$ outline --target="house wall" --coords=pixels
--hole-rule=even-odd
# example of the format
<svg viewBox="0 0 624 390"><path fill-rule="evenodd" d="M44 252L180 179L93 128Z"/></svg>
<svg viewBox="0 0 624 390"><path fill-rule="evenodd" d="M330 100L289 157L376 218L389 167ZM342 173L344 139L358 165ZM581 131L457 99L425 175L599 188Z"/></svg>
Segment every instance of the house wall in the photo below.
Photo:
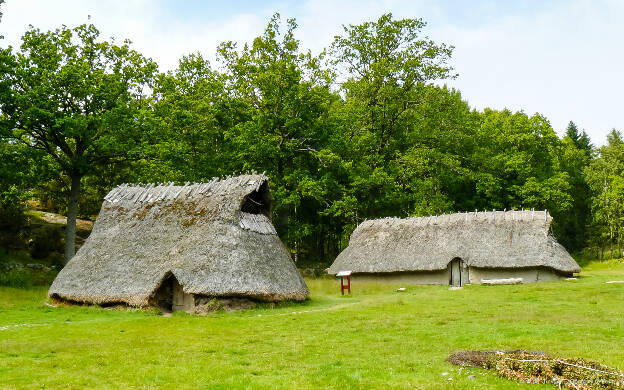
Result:
<svg viewBox="0 0 624 390"><path fill-rule="evenodd" d="M354 274L351 279L353 283L362 282L377 282L393 284L441 284L448 285L450 276L448 268L446 270L427 272L408 272L386 273Z"/></svg>
<svg viewBox="0 0 624 390"><path fill-rule="evenodd" d="M564 279L570 277L574 276L573 275L572 273L566 274L558 273L551 270L547 269L540 268L538 271L538 281L552 281Z"/></svg>
<svg viewBox="0 0 624 390"><path fill-rule="evenodd" d="M540 281L550 281L559 280L567 276L559 274L552 270L545 268L529 268L507 269L492 269L471 267L469 276L471 284L480 284L482 279L497 279L518 278L522 278L524 283L534 283Z"/></svg>
<svg viewBox="0 0 624 390"><path fill-rule="evenodd" d="M194 299L193 295L184 292L182 286L174 279L173 288L173 296L172 311L189 311L194 309Z"/></svg>
<svg viewBox="0 0 624 390"><path fill-rule="evenodd" d="M529 268L507 269L491 269L471 267L464 267L462 270L462 284L481 284L481 279L493 279L522 278L524 283L532 283L540 281L554 281L567 277L567 275L559 274L547 268ZM366 282L374 282L392 284L419 285L433 284L450 285L450 271L448 268L444 270L428 272L410 272L353 274L351 279L353 283Z"/></svg>

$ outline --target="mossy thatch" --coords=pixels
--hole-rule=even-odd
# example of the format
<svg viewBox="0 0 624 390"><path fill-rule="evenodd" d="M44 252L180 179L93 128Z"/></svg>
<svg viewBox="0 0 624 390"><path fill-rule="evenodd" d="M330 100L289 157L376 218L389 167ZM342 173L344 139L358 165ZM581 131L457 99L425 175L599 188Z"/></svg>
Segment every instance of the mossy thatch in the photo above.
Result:
<svg viewBox="0 0 624 390"><path fill-rule="evenodd" d="M125 303L132 306L146 306L164 280L173 274L186 293L216 297L235 296L267 301L288 300L304 300L309 293L306 285L287 251L279 239L270 220L271 200L267 177L263 175L244 175L205 183L180 186L169 184L140 186L122 185L114 189L106 196L90 237L60 273L49 290L49 297L63 300L98 304Z"/></svg>
<svg viewBox="0 0 624 390"><path fill-rule="evenodd" d="M366 221L360 224L351 235L349 245L337 258L329 269L329 274L335 274L341 270L351 270L355 273L379 273L421 271L436 271L446 269L453 258L460 258L469 266L487 268L513 268L546 267L565 274L580 272L580 267L549 232L552 217L545 211L529 211L501 211L460 213L428 217L417 217L404 219L390 218Z"/></svg>

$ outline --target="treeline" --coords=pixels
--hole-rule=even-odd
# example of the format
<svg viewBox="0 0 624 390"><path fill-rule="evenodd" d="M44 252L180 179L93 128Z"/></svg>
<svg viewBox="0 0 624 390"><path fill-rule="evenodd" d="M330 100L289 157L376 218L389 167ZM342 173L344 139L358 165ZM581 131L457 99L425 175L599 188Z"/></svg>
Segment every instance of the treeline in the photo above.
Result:
<svg viewBox="0 0 624 390"><path fill-rule="evenodd" d="M416 19L395 20L388 13L375 21L347 27L318 57L302 49L296 37L296 21L273 16L263 34L241 48L229 41L217 47L217 64L211 64L198 53L183 57L175 71L160 73L156 64L124 44L100 40L98 31L92 24L46 32L32 28L24 35L21 49L4 48L0 53L1 212L5 230L19 234L19 224L13 223L24 201L33 197L68 216L66 257L72 257L76 215L96 216L105 193L122 182L190 182L254 170L269 175L274 199L273 219L279 234L298 261L328 263L346 246L350 233L362 220L390 216L402 217L477 210L534 208L548 209L555 219L553 234L572 252L585 248L618 250L624 230L624 144L621 134L613 130L605 147L595 150L587 135L570 122L565 138L559 138L543 115L520 112L471 109L458 91L437 84L456 76L449 64L453 48L422 36L423 21Z"/></svg>

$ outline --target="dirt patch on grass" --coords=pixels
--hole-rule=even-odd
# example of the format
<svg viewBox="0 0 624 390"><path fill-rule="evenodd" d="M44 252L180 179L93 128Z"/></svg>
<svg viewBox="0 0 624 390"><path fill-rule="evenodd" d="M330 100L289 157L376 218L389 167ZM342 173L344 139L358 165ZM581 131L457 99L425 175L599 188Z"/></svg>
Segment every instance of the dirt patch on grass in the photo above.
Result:
<svg viewBox="0 0 624 390"><path fill-rule="evenodd" d="M446 360L454 365L479 367L489 369L494 361L498 359L498 354L504 354L515 355L524 354L534 356L546 356L545 352L523 350L518 348L517 350L499 351L483 350L485 351L472 350L460 351L453 354Z"/></svg>
<svg viewBox="0 0 624 390"><path fill-rule="evenodd" d="M51 213L52 212L37 211L35 215L40 219L46 222L51 224L55 224L66 225L67 221L66 217L59 214ZM88 220L78 219L76 220L77 229L87 231L91 231L93 226L93 222Z"/></svg>

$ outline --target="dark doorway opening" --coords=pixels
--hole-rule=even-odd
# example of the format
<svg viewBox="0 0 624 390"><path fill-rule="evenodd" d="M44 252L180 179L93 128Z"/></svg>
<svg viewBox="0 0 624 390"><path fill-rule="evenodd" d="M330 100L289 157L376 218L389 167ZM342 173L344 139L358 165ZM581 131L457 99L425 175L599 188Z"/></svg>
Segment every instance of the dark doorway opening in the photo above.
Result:
<svg viewBox="0 0 624 390"><path fill-rule="evenodd" d="M463 285L462 271L463 267L463 262L461 258L453 258L449 264L450 270L450 278L449 283L451 286L460 287Z"/></svg>
<svg viewBox="0 0 624 390"><path fill-rule="evenodd" d="M172 273L168 273L160 285L155 292L151 300L151 305L156 307L165 312L173 312L173 306L174 284L178 284L176 278Z"/></svg>

